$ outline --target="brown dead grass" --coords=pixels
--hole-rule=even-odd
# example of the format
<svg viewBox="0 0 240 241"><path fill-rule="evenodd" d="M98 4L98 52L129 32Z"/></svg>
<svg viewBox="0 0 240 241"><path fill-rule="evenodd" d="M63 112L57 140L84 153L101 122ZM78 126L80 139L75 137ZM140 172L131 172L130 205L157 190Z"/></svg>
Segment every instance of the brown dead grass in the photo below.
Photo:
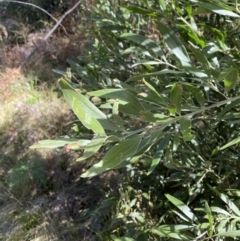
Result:
<svg viewBox="0 0 240 241"><path fill-rule="evenodd" d="M24 84L25 80L26 81L24 76L23 75L21 70L19 69L21 68L5 68L4 72L2 74L1 72L0 85L0 101L5 101L11 97L13 93L13 86L20 84L18 85Z"/></svg>

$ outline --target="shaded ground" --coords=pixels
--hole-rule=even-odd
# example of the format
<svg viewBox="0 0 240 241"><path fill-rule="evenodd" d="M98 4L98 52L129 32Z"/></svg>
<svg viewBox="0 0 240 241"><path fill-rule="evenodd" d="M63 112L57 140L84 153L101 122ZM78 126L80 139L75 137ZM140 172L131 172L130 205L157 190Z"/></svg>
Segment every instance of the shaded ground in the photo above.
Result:
<svg viewBox="0 0 240 241"><path fill-rule="evenodd" d="M63 99L57 98L55 93L44 88L40 91L36 90L27 79L16 69L7 69L2 75L2 81L0 81L0 90L3 94L0 106L2 117L0 123L0 143L1 147L0 160L0 240L70 240L100 240L111 226L108 222L114 209L113 202L105 197L107 192L117 193L117 177L115 173L109 173L97 178L89 180L78 178L87 166L83 163L76 163L75 159L81 153L65 153L61 150L30 150L29 146L41 139L52 139L62 135L66 135L70 128L67 123L75 118Z"/></svg>

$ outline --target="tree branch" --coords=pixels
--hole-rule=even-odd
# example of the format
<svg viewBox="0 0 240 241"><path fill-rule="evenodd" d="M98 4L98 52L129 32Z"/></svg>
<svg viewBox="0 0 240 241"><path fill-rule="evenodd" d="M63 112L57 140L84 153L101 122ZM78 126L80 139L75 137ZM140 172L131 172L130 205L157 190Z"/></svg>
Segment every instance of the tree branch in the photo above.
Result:
<svg viewBox="0 0 240 241"><path fill-rule="evenodd" d="M51 30L47 33L43 39L43 41L45 41L51 36L61 23L65 17L75 10L79 5L80 5L81 1L78 1L72 8L65 12L62 16L57 22ZM20 65L19 67L22 68L33 56L39 48L42 45L40 45L36 47L27 57Z"/></svg>

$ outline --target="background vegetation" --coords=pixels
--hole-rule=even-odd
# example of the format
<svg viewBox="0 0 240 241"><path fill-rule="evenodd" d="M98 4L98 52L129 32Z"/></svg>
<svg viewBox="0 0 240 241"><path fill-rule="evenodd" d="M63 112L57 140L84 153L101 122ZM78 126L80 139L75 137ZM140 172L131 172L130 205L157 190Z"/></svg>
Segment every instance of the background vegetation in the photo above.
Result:
<svg viewBox="0 0 240 241"><path fill-rule="evenodd" d="M239 202L239 108L239 10L238 1L133 1L98 0L91 2L83 2L62 24L67 27L68 37L59 28L48 42L43 43L31 61L23 69L15 68L25 59L32 40L28 38L33 34L41 39L45 29L55 23L36 9L25 18L30 8L14 3L1 3L5 14L1 21L8 31L8 39L3 31L1 60L2 68L1 92L3 117L1 121L1 157L0 236L2 240L149 240L238 240L240 235L239 226L240 215ZM30 1L58 18L78 1L53 1L47 6L44 1ZM9 16L14 16L20 25L12 30L5 23ZM17 53L14 48L22 49Z"/></svg>

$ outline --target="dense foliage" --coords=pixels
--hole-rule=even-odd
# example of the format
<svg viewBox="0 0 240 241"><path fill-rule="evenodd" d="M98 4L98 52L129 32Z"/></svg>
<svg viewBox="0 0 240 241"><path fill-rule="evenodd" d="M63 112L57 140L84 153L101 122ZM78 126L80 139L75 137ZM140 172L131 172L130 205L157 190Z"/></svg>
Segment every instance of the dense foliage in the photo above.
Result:
<svg viewBox="0 0 240 241"><path fill-rule="evenodd" d="M91 20L96 21L89 33L93 41L91 49L79 58L79 63L67 60L71 67L59 81L60 89L79 120L73 128L74 132L64 139L40 141L31 148L54 147L63 147L69 151L83 148L84 152L76 161L81 161L93 158L95 154L101 150L105 155L96 163L80 176L84 178L90 178L110 170L119 169L123 176L119 191L120 199L116 212L118 215L105 231L114 240L232 240L240 236L239 227L240 212L239 207L239 155L238 144L240 140L238 133L239 125L239 67L240 58L239 51L238 28L239 17L238 2L230 1L117 1L100 1L92 10Z"/></svg>

